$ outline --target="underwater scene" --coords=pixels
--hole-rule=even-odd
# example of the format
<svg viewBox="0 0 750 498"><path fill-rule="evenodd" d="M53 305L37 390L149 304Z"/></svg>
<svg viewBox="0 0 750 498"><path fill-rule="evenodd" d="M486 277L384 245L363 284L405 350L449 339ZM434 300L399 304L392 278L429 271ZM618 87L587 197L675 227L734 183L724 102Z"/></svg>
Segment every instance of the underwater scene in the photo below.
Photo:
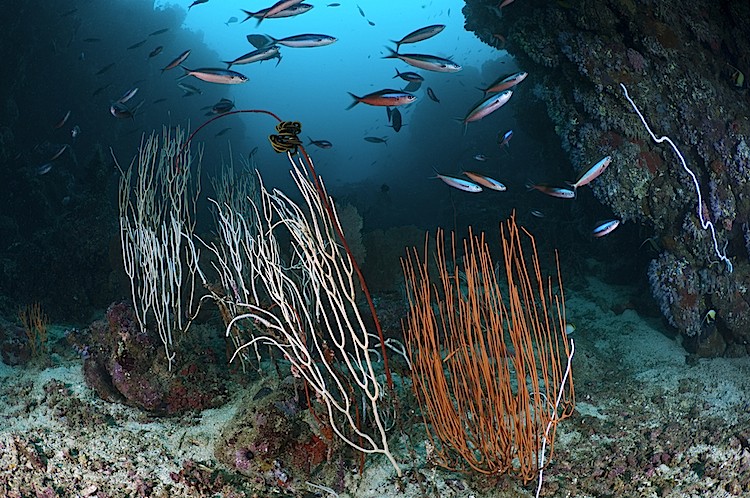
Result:
<svg viewBox="0 0 750 498"><path fill-rule="evenodd" d="M262 497L661 498L750 496L750 108L746 75L750 70L750 1L662 0L27 0L1 3L0 196L0 498Z"/></svg>

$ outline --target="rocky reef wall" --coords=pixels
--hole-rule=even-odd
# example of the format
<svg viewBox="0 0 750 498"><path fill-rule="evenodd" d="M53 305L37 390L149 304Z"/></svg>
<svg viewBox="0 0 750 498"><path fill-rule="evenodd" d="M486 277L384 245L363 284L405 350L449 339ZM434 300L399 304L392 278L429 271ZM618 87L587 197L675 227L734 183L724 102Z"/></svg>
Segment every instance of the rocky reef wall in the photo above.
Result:
<svg viewBox="0 0 750 498"><path fill-rule="evenodd" d="M595 197L624 221L633 221L653 231L649 242L659 251L647 270L652 293L667 321L684 335L686 348L704 355L746 355L750 350L750 298L747 291L750 279L750 139L749 102L745 74L750 73L750 5L746 2L598 0L567 1L516 0L501 8L497 1L467 0L464 9L467 27L488 44L508 51L529 74L528 97L542 101L576 174L582 173L596 157L612 155L612 165L592 186ZM692 180L669 145L654 143L623 94L623 83L658 137L666 134L677 144L688 166L696 175L702 198L701 204ZM699 213L716 227L716 244L701 222ZM730 263L719 260L725 253Z"/></svg>

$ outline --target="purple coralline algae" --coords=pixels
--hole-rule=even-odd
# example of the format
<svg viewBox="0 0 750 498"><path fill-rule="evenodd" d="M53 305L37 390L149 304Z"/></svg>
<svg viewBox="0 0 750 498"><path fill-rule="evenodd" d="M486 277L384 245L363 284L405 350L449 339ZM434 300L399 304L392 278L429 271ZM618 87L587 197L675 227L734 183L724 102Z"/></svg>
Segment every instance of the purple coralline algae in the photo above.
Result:
<svg viewBox="0 0 750 498"><path fill-rule="evenodd" d="M84 373L86 381L104 400L123 402L157 414L172 415L217 406L224 401L223 378L226 374L222 363L214 361L214 353L205 347L185 348L182 357L178 356L172 372L168 371L161 342L155 331L141 330L136 320L131 306L125 303L117 303L110 306L105 320L94 322L83 335L84 347L88 354L84 362Z"/></svg>

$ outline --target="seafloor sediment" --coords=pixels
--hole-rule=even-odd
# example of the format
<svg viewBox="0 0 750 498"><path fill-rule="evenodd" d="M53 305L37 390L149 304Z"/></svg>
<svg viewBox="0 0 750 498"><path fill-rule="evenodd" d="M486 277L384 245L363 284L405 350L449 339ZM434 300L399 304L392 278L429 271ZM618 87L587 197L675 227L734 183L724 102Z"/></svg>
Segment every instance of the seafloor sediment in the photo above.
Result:
<svg viewBox="0 0 750 498"><path fill-rule="evenodd" d="M552 462L545 474L542 497L699 497L746 496L750 489L750 404L746 394L750 388L750 358L702 359L688 355L657 318L642 317L631 307L638 290L605 284L598 277L596 264L588 262L587 277L566 290L568 321L576 325L574 371L577 406L573 416L559 424ZM399 479L384 458L369 458L361 475L353 469L337 475L336 483L311 480L313 486L295 478L276 486L232 471L217 460L214 447L233 415L251 400L252 385L236 383L228 387L230 401L222 407L176 417L155 417L134 408L101 400L84 382L80 358L54 354L48 366L0 367L0 497L96 496L101 497L243 497L276 495L373 497L402 496L479 497L533 497L536 483L523 484L509 477L490 478L446 472L425 461L424 434L420 424L394 428L391 444L405 475Z"/></svg>

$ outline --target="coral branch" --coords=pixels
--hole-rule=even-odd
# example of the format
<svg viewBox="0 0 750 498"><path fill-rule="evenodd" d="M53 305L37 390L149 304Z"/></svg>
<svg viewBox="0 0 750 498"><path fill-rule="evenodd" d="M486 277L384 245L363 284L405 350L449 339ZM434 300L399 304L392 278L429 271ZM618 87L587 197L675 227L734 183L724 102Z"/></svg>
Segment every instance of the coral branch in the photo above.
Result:
<svg viewBox="0 0 750 498"><path fill-rule="evenodd" d="M714 251L718 258L725 263L729 272L733 272L733 266L725 252L726 243L724 247L720 249L714 224L704 216L703 209L703 200L699 182L696 175L688 166L682 154L675 144L669 137L665 136L657 137L650 127L639 109L629 95L626 86L621 83L625 98L631 105L639 117L644 126L651 137L655 142L660 144L666 142L671 146L681 163L682 167L688 174L691 178L698 198L696 209L701 226L703 230L709 230L712 238Z"/></svg>

